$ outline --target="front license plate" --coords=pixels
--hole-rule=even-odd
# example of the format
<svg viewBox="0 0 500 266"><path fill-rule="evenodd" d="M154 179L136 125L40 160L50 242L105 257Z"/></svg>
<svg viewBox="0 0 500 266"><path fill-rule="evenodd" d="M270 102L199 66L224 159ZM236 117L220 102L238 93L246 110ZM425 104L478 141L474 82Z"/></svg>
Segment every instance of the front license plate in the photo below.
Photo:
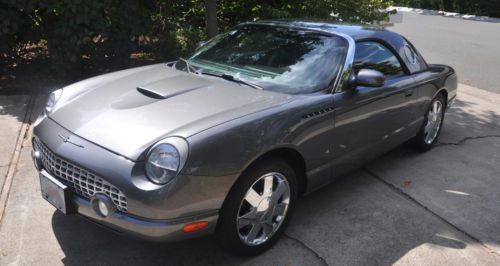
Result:
<svg viewBox="0 0 500 266"><path fill-rule="evenodd" d="M73 209L71 203L71 192L68 187L59 181L44 170L40 171L40 179L41 193L43 198L45 199L60 211L66 215L73 213Z"/></svg>

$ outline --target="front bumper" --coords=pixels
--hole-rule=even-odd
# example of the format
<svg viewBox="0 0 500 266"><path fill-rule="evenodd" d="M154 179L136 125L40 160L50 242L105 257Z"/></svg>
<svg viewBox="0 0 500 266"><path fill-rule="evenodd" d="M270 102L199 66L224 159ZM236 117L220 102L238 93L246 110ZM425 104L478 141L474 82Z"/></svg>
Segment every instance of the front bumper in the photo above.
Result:
<svg viewBox="0 0 500 266"><path fill-rule="evenodd" d="M234 177L230 176L214 177L180 175L176 181L163 186L156 185L151 182L142 174L143 165L139 162L133 162L73 134L49 119L45 120L34 128L33 138L41 143L54 154L82 169L91 169L92 173L110 183L122 192L127 198L127 207L125 211L118 210L106 217L99 215L92 206L90 198L78 193L72 193L70 201L78 214L117 232L124 233L140 238L157 241L169 242L211 234L215 229L218 217L218 212L229 189ZM198 221L208 221L208 226L199 231L187 233L183 231L183 226ZM34 152L33 157L35 165L39 170L47 170ZM67 136L71 143L66 143L59 135ZM51 175L56 175L48 171Z"/></svg>
<svg viewBox="0 0 500 266"><path fill-rule="evenodd" d="M138 238L153 241L170 242L199 237L213 233L218 219L218 212L214 211L192 216L166 220L159 220L147 219L133 216L117 210L104 217L95 210L92 205L91 200L78 195L72 192L69 201L70 209L72 210L71 214L77 214L101 226L118 233L123 233ZM185 225L201 221L208 222L208 226L202 230L188 233L183 231ZM36 169L40 172L46 172L43 168L43 164L40 160L38 153L32 151L32 156Z"/></svg>
<svg viewBox="0 0 500 266"><path fill-rule="evenodd" d="M90 201L74 194L72 201L78 214L104 227L112 230L118 233L123 233L138 238L153 241L169 242L204 236L214 232L218 217L218 213L207 213L207 214L168 220L148 220L127 215L121 212L117 211L106 217L103 217L97 214L92 207ZM209 225L201 231L187 233L182 230L185 225L197 221L207 221Z"/></svg>

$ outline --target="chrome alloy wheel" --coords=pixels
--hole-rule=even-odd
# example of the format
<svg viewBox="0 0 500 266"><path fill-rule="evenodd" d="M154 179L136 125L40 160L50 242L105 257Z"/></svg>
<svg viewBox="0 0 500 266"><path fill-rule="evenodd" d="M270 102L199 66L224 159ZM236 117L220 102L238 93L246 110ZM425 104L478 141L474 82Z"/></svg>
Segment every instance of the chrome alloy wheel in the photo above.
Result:
<svg viewBox="0 0 500 266"><path fill-rule="evenodd" d="M237 229L240 239L247 245L254 246L262 244L271 238L278 230L285 219L290 201L290 187L286 178L281 173L272 172L262 176L255 181L247 192L240 205L237 217Z"/></svg>
<svg viewBox="0 0 500 266"><path fill-rule="evenodd" d="M424 132L425 132L424 139L427 144L431 144L435 139L436 138L441 127L442 120L443 116L443 106L440 100L435 100L432 105L428 112L427 117L427 123L425 127Z"/></svg>

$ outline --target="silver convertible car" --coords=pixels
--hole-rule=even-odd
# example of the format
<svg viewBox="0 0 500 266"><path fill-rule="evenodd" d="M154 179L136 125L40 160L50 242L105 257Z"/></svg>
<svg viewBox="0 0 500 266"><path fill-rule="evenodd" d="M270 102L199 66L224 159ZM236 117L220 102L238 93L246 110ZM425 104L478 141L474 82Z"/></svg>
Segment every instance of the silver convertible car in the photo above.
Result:
<svg viewBox="0 0 500 266"><path fill-rule="evenodd" d="M270 248L284 231L299 197L329 183L334 179L405 142L409 142L420 150L428 150L435 144L442 128L445 111L456 97L457 77L451 66L427 64L412 44L402 36L381 28L300 21L260 21L241 24L201 45L190 57L173 62L128 69L87 79L55 91L50 96L44 110L35 123L33 134L33 160L39 172L42 196L66 215L77 214L114 231L156 241L176 241L215 233L217 241L231 251L243 255L257 254Z"/></svg>

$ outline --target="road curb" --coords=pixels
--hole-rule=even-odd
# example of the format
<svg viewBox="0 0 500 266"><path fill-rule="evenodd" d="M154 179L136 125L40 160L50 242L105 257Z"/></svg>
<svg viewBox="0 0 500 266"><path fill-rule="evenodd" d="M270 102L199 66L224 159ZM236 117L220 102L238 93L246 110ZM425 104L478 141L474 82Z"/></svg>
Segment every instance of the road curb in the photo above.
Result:
<svg viewBox="0 0 500 266"><path fill-rule="evenodd" d="M418 14L434 15L441 16L448 18L457 18L467 20L483 22L492 22L496 23L500 22L500 18L491 17L468 14L463 14L456 12L454 12L439 10L416 8L401 6L392 6L386 10L396 10L399 12L410 12Z"/></svg>
<svg viewBox="0 0 500 266"><path fill-rule="evenodd" d="M5 211L11 188L14 175L16 173L19 160L21 153L22 147L24 140L27 135L30 123L30 120L33 112L34 104L36 96L31 95L28 101L27 107L24 116L21 128L18 135L15 148L10 161L5 180L2 189L0 193L0 226L2 221L3 215Z"/></svg>
<svg viewBox="0 0 500 266"><path fill-rule="evenodd" d="M458 83L458 94L462 94L462 93L479 99L493 103L500 104L500 94L490 91L471 86L462 83Z"/></svg>

